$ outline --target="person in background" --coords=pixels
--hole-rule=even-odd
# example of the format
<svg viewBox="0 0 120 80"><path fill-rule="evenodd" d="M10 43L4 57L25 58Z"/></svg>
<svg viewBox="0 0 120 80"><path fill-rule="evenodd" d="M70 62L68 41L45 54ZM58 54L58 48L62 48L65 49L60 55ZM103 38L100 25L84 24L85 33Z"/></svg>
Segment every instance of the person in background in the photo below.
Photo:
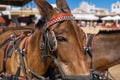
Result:
<svg viewBox="0 0 120 80"><path fill-rule="evenodd" d="M93 24L93 27L96 28L97 27L97 23L96 20Z"/></svg>
<svg viewBox="0 0 120 80"><path fill-rule="evenodd" d="M10 18L10 21L8 27L15 27L13 22Z"/></svg>
<svg viewBox="0 0 120 80"><path fill-rule="evenodd" d="M89 30L90 28L90 24L91 23L87 22L86 26Z"/></svg>

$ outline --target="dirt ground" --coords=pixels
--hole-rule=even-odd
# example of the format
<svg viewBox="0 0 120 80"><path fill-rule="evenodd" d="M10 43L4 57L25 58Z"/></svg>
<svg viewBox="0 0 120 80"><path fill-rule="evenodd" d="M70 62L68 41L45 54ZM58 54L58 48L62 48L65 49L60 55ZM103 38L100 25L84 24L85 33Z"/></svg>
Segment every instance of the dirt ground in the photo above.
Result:
<svg viewBox="0 0 120 80"><path fill-rule="evenodd" d="M120 80L120 64L116 65L108 69L109 73L109 77L113 80Z"/></svg>

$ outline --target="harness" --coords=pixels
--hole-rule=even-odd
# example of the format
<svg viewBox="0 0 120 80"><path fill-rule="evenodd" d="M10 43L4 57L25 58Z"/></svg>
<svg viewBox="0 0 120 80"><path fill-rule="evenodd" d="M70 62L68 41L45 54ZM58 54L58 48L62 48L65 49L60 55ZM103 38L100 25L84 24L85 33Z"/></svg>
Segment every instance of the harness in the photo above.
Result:
<svg viewBox="0 0 120 80"><path fill-rule="evenodd" d="M84 49L85 50L85 54L88 54L92 59L92 54L93 44L95 36L94 34L90 34L87 41L86 41Z"/></svg>
<svg viewBox="0 0 120 80"><path fill-rule="evenodd" d="M70 14L67 14L61 13L63 14L59 14L53 18L45 24L42 32L43 36L42 37L42 41L40 45L41 54L42 54L41 58L42 60L40 61L44 62L48 57L53 59L54 62L58 69L59 69L60 73L61 74L55 75L56 78L60 78L65 80L68 79L77 80L75 79L79 80L79 78L89 80L90 78L90 76L86 77L87 76L69 76L65 75L57 59L57 56L54 54L56 54L52 47L50 42L51 42L52 39L49 38L49 33L53 31L60 23L60 22L68 20L72 20L76 19ZM27 53L26 51L29 38L30 37L27 37L24 42L24 44L22 48L22 50L16 46L15 50L18 52L20 60L20 64L18 66L18 70L17 70L15 75L14 76L15 78L13 79L18 79L18 78L20 74L20 70L22 66L22 70L24 74L24 78L21 79L33 80L31 79L34 77L38 79L47 80L49 80L49 78L45 78L42 76L37 74L31 70L28 64L27 57L26 58L25 53ZM6 55L7 53L9 48L6 47L6 48L4 56L5 57L4 60L5 62L3 62L3 68L4 66L3 72L6 72L6 66L5 68L6 63ZM27 65L28 71L30 73L30 77L28 77L26 71L25 62L25 60ZM19 39L21 40L17 43L19 44L19 42L23 39ZM48 54L48 49L49 51L50 54ZM13 38L13 42L14 41L13 43L15 42ZM90 47L89 44L88 47ZM13 55L9 53L11 55L9 56ZM15 46L14 44L12 45ZM7 51L6 53L6 49ZM24 56L24 60L23 58Z"/></svg>
<svg viewBox="0 0 120 80"><path fill-rule="evenodd" d="M23 78L18 76L17 78L16 75L11 75L7 73L6 72L6 66L7 68L6 63L7 58L11 58L13 51L16 50L18 45L21 41L22 40L24 40L22 39L26 36L25 35L21 35L17 37L15 35L11 35L10 39L9 37L10 41L10 42L5 43L6 45L4 49L4 55L3 60L2 71L0 73L3 77L3 79L7 80L5 79L17 79L22 80ZM6 41L5 40L5 42L6 42ZM19 70L19 67L18 68Z"/></svg>
<svg viewBox="0 0 120 80"><path fill-rule="evenodd" d="M23 39L24 37L25 39L25 35L19 35L19 36L15 38L15 40L9 42L6 47L5 50L5 54L7 54L7 57L11 58L13 50L14 50L14 47L15 49L18 45ZM13 45L14 45L14 46L13 47Z"/></svg>

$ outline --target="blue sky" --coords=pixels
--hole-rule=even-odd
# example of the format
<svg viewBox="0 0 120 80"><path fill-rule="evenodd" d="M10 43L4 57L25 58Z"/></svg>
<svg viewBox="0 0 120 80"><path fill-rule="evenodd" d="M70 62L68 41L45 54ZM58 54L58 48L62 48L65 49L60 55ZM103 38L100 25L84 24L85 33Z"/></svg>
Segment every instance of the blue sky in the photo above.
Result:
<svg viewBox="0 0 120 80"><path fill-rule="evenodd" d="M113 3L114 3L118 1L120 2L120 0L66 0L69 6L72 10L75 8L79 7L80 3L83 1L85 1L91 4L95 4L96 7L101 8L105 8L109 10L111 9L112 2ZM56 3L56 0L47 0L49 3L54 4ZM35 7L34 2L30 3L26 4L29 6Z"/></svg>

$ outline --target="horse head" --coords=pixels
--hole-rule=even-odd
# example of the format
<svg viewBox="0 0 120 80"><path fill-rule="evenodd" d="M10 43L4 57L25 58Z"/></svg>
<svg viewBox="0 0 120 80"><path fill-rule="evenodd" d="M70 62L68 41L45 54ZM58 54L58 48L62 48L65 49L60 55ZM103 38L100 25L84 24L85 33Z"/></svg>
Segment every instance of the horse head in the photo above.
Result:
<svg viewBox="0 0 120 80"><path fill-rule="evenodd" d="M60 65L62 70L65 75L88 75L89 73L86 61L85 60L84 51L82 41L83 37L82 36L82 30L77 26L76 22L75 22L70 10L65 0L56 0L57 8L54 8L49 4L45 1L43 0L35 0L35 2L37 5L41 15L44 20L46 24L46 27L48 31L48 40L50 35L50 37L53 37L53 35L55 39L53 40L54 39L50 40L53 41L54 45L52 45L52 52L56 52L54 53L57 57L57 59Z"/></svg>

